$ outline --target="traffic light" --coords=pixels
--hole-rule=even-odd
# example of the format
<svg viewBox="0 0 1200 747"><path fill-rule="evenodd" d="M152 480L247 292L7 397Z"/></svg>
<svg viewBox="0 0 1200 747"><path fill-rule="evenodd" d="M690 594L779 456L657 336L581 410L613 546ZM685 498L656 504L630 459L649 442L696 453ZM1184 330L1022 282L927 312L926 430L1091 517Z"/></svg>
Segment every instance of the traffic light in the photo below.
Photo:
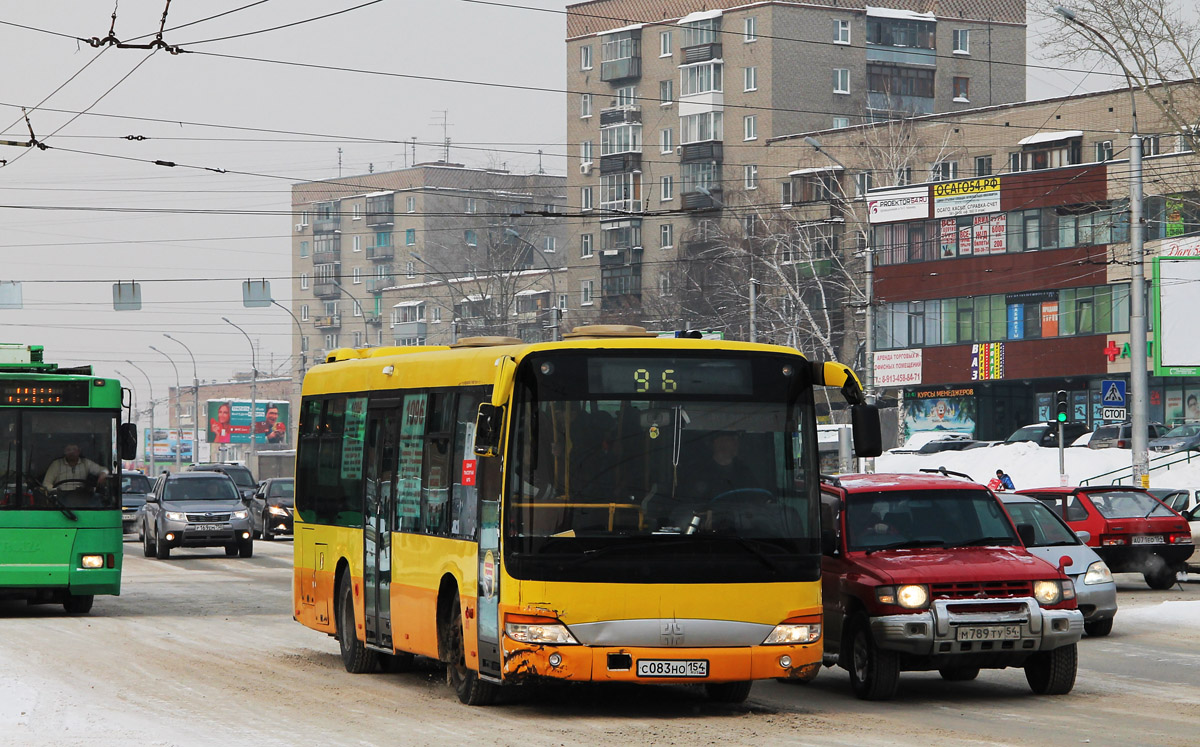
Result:
<svg viewBox="0 0 1200 747"><path fill-rule="evenodd" d="M1068 395L1065 390L1058 390L1056 393L1056 420L1060 423L1064 423L1068 421L1069 417L1069 408Z"/></svg>

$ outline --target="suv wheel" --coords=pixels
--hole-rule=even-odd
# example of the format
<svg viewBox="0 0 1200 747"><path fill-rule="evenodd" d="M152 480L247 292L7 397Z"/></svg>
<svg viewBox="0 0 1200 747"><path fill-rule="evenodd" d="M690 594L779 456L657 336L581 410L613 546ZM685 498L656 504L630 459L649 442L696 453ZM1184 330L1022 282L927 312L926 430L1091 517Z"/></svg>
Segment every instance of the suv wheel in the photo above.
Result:
<svg viewBox="0 0 1200 747"><path fill-rule="evenodd" d="M169 559L171 550L170 546L167 546L163 538L159 537L156 537L155 546L155 554L156 558L162 560Z"/></svg>
<svg viewBox="0 0 1200 747"><path fill-rule="evenodd" d="M856 696L865 700L887 700L893 698L898 687L899 670L899 656L894 652L880 649L876 644L871 633L868 621L863 617L858 617L853 622L849 632L850 652L849 672L852 688Z"/></svg>
<svg viewBox="0 0 1200 747"><path fill-rule="evenodd" d="M238 552L242 558L249 558L253 556L253 538L242 540L238 543L237 548Z"/></svg>
<svg viewBox="0 0 1200 747"><path fill-rule="evenodd" d="M1047 651L1036 653L1027 660L1024 668L1027 681L1032 691L1039 695L1061 695L1071 691L1075 682L1077 669L1077 643Z"/></svg>
<svg viewBox="0 0 1200 747"><path fill-rule="evenodd" d="M143 526L138 532L142 535L143 548L144 556L148 558L156 556L156 549L155 545L151 540L151 532Z"/></svg>

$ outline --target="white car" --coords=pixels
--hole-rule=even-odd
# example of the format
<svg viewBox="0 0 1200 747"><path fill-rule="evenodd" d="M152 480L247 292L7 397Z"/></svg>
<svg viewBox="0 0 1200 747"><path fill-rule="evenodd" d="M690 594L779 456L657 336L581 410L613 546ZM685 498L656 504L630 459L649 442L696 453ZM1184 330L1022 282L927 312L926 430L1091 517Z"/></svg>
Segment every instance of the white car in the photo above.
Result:
<svg viewBox="0 0 1200 747"><path fill-rule="evenodd" d="M1151 488L1150 492L1171 508L1179 513L1188 521L1191 531L1193 543L1200 547L1200 489L1190 488ZM1188 567L1200 569L1200 549L1198 549L1187 561Z"/></svg>

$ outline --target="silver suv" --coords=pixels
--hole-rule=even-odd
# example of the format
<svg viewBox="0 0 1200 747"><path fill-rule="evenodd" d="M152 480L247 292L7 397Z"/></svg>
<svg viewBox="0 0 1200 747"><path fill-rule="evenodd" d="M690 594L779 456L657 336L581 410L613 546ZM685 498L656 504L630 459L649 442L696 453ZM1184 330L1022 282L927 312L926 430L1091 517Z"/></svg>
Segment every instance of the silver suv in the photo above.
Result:
<svg viewBox="0 0 1200 747"><path fill-rule="evenodd" d="M248 509L243 502L237 486L229 476L216 472L201 471L162 475L158 479L143 508L144 516L140 532L146 557L168 558L173 547L224 547L227 556L249 558L253 553L253 541Z"/></svg>
<svg viewBox="0 0 1200 747"><path fill-rule="evenodd" d="M1096 429L1088 444L1091 449L1110 448L1131 449L1131 422L1117 424L1103 425ZM1148 423L1148 440L1160 437L1168 430L1160 423Z"/></svg>

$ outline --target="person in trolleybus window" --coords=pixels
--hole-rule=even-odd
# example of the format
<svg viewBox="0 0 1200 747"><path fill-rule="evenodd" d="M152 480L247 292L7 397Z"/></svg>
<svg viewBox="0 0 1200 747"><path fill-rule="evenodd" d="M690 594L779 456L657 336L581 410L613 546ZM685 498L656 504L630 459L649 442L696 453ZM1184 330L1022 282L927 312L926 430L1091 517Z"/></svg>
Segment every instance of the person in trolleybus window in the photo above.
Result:
<svg viewBox="0 0 1200 747"><path fill-rule="evenodd" d="M43 487L48 491L75 492L87 489L90 478L95 477L98 485L104 484L108 476L108 471L98 464L82 457L80 447L75 444L67 444L64 449L64 456L51 461L43 481Z"/></svg>

